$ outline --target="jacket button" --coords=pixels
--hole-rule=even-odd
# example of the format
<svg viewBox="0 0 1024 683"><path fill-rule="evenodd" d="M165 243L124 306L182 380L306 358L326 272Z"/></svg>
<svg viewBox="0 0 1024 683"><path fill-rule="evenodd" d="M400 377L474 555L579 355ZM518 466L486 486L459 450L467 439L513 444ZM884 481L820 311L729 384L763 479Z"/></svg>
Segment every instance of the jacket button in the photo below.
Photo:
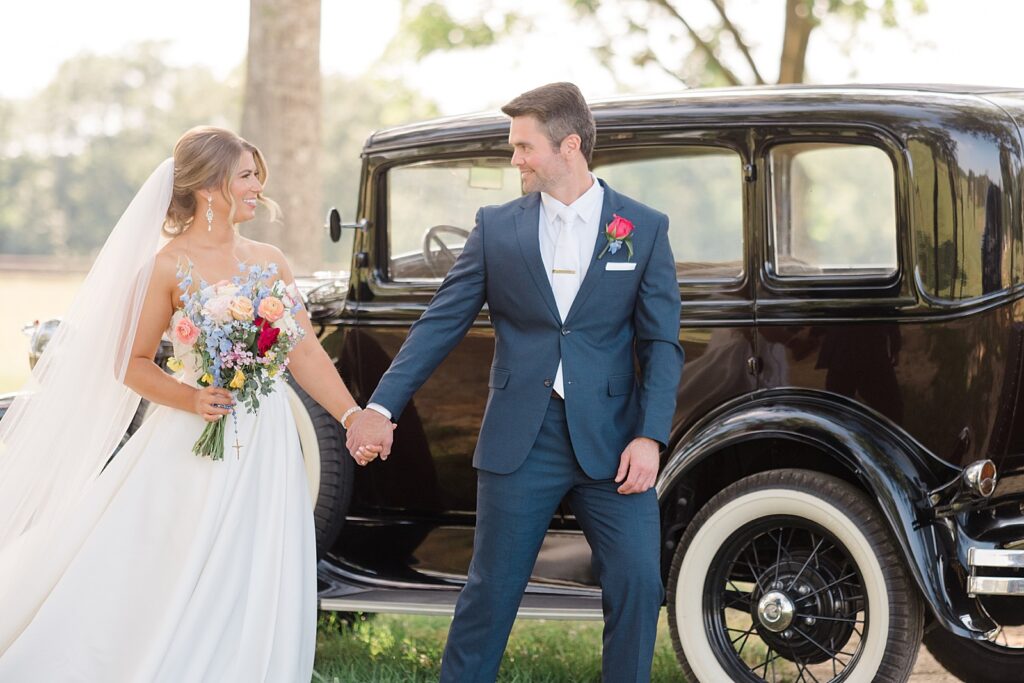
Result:
<svg viewBox="0 0 1024 683"><path fill-rule="evenodd" d="M553 380L549 379L545 379L544 382L544 386L549 388L553 386Z"/></svg>
<svg viewBox="0 0 1024 683"><path fill-rule="evenodd" d="M567 335L570 334L571 331L567 328L563 327L561 330L561 334L563 335Z"/></svg>

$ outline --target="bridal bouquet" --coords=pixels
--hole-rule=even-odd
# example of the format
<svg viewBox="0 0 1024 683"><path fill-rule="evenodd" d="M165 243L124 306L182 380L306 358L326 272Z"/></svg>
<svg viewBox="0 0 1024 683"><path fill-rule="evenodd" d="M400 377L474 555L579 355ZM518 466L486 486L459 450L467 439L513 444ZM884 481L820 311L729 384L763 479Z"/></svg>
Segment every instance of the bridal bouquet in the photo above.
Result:
<svg viewBox="0 0 1024 683"><path fill-rule="evenodd" d="M167 364L173 372L185 367L185 359L200 372L197 382L200 386L226 387L232 389L237 401L246 405L251 414L258 410L260 397L268 395L273 387L274 378L287 367L289 353L299 341L303 334L294 317L301 307L299 296L294 284L287 286L278 278L276 264L246 266L242 263L239 276L210 285L201 281L197 291L191 291L193 280L190 266L180 269L178 275L182 304L173 317L171 333L178 349L187 348L192 358L171 358ZM218 420L207 425L192 449L195 454L217 460L223 459L225 420Z"/></svg>

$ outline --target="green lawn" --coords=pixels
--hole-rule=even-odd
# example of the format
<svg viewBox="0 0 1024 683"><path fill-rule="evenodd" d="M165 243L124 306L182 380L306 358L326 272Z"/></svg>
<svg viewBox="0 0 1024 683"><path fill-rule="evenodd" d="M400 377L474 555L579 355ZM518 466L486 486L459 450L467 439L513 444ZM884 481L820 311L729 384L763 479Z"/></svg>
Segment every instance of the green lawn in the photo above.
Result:
<svg viewBox="0 0 1024 683"><path fill-rule="evenodd" d="M402 615L379 615L361 619L351 626L340 624L334 615L321 616L313 683L409 683L437 681L441 656L451 618L446 617L426 617ZM600 681L600 654L602 624L598 622L523 620L514 626L498 680L504 683L584 683ZM675 659L664 611L659 627L652 677L654 683L680 682L684 680Z"/></svg>

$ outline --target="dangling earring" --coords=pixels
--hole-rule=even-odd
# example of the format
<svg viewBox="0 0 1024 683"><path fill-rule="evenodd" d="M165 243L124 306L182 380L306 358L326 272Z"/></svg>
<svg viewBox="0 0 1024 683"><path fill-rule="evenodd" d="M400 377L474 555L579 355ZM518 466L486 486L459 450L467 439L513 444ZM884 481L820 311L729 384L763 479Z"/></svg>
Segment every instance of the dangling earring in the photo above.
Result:
<svg viewBox="0 0 1024 683"><path fill-rule="evenodd" d="M208 223L208 232L212 232L212 227L214 215L212 207L212 195L208 195L208 207L205 215L207 219Z"/></svg>

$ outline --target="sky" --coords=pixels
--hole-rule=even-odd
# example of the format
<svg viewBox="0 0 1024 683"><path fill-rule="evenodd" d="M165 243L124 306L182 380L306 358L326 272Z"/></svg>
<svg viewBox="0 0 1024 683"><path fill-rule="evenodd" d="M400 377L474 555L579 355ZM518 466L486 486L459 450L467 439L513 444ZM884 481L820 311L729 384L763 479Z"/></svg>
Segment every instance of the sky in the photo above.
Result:
<svg viewBox="0 0 1024 683"><path fill-rule="evenodd" d="M451 114L494 108L520 92L549 81L573 80L590 99L631 92L663 92L681 89L678 82L654 69L634 72L625 84L614 81L597 63L592 50L599 38L584 30L564 2L553 0L490 0L488 7L517 9L535 18L535 30L505 45L473 53L457 52L430 56L420 62L396 67L380 63L382 51L400 26L400 0L322 0L321 71L356 76L369 72L401 77L438 103L442 113ZM247 46L249 0L88 0L36 0L27 3L0 0L0 98L28 97L45 86L63 60L83 51L112 54L133 41L167 40L167 59L176 64L202 63L222 77L243 63ZM813 82L932 82L1024 86L1017 46L1024 19L1024 3L1017 0L928 0L929 12L906 21L904 31L884 31L873 21L861 27L846 56L836 43L849 36L844 25L827 25L813 36L808 56L808 75ZM731 0L727 5L748 33L756 52L774 72L781 38L783 0ZM452 0L453 14L468 13L480 4L475 0ZM698 14L712 11L710 1L678 0ZM613 16L616 2L604 0Z"/></svg>

